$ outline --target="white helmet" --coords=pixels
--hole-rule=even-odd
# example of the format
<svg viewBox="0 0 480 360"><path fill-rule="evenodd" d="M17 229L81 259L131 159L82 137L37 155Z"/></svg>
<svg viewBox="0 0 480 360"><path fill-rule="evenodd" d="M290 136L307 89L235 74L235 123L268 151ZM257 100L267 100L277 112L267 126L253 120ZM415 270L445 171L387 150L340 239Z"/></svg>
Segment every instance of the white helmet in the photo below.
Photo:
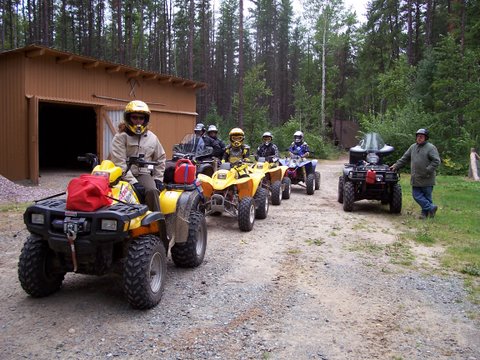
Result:
<svg viewBox="0 0 480 360"><path fill-rule="evenodd" d="M268 145L269 145L272 140L273 140L273 136L272 133L267 131L263 133L262 138L265 144Z"/></svg>
<svg viewBox="0 0 480 360"><path fill-rule="evenodd" d="M207 132L208 133L213 132L211 131L215 132L218 132L218 130L216 126L214 125L209 125Z"/></svg>
<svg viewBox="0 0 480 360"><path fill-rule="evenodd" d="M294 134L294 142L297 144L301 144L303 143L304 135L302 131L296 131Z"/></svg>

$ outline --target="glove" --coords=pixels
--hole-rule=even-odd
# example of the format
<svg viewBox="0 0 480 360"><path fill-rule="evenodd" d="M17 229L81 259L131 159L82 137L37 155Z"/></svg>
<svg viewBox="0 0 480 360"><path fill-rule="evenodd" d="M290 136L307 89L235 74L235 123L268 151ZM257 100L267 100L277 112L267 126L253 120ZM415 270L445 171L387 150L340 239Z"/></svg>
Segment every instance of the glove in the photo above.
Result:
<svg viewBox="0 0 480 360"><path fill-rule="evenodd" d="M156 186L159 191L161 191L165 189L165 185L164 184L161 180L157 179L153 180L155 181Z"/></svg>

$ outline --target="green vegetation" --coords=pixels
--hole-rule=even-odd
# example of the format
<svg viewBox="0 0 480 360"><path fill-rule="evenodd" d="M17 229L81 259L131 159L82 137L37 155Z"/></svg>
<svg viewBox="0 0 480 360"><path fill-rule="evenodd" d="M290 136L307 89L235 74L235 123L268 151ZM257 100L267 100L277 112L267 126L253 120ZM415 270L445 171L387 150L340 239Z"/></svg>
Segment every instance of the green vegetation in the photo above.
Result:
<svg viewBox="0 0 480 360"><path fill-rule="evenodd" d="M434 219L418 220L419 206L414 201L411 195L411 188L408 175L403 175L401 181L403 193L403 215L401 219L411 230L404 234L404 238L413 240L427 246L432 245L440 245L446 249L439 259L444 267L467 275L469 283L474 293L480 294L480 183L471 181L461 176L437 176L437 184L433 194L434 202L440 207Z"/></svg>

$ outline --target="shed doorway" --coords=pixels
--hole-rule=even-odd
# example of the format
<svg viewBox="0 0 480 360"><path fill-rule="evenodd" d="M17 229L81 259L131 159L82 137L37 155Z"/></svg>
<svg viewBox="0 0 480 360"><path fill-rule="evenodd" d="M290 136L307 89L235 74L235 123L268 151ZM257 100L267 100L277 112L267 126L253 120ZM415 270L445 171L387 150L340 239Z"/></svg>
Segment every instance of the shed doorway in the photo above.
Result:
<svg viewBox="0 0 480 360"><path fill-rule="evenodd" d="M39 102L38 129L39 151L39 166L40 172L52 170L73 169L84 170L88 169L87 165L78 161L77 157L88 152L93 153L97 153L97 123L95 109L92 107L57 103Z"/></svg>

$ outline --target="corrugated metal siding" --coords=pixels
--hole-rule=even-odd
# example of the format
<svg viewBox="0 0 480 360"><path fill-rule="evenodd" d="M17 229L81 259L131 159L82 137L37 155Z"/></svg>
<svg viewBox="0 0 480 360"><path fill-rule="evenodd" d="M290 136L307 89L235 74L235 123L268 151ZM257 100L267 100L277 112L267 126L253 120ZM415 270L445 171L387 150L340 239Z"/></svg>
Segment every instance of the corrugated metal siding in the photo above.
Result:
<svg viewBox="0 0 480 360"><path fill-rule="evenodd" d="M0 174L9 178L17 179L26 178L28 174L28 129L27 124L28 114L27 101L24 95L24 63L22 54L16 54L10 57L0 58L0 77L1 81L0 90L0 124Z"/></svg>
<svg viewBox="0 0 480 360"><path fill-rule="evenodd" d="M58 65L54 57L41 56L43 57L27 58L26 93L36 94L40 97L68 99L75 99L79 101L109 105L122 103L123 102L93 97L93 95L129 100L138 99L152 104L151 107L160 111L186 111L195 112L195 90L171 84L162 84L156 80L145 80L141 78L135 78L129 79L125 74L117 73L109 74L105 68L84 69L82 63L74 62L69 62ZM155 105L155 103L165 104L165 106Z"/></svg>
<svg viewBox="0 0 480 360"><path fill-rule="evenodd" d="M110 149L112 140L115 134L119 124L123 121L123 111L119 110L109 110L105 112L105 114L111 122L113 126L115 131L112 132L110 127L107 123L106 119L103 119L103 155L101 160L105 159L109 157Z"/></svg>

